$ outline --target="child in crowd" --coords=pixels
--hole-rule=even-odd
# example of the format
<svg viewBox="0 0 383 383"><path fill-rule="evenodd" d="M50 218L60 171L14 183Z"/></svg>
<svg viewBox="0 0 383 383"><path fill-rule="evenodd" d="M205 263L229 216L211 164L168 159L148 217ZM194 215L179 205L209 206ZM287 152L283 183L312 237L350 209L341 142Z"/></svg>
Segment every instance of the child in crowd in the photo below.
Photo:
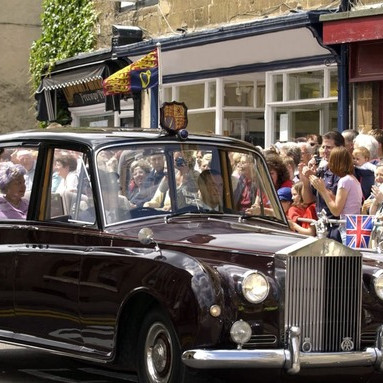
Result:
<svg viewBox="0 0 383 383"><path fill-rule="evenodd" d="M287 213L287 217L289 220L289 224L291 229L299 233L314 236L315 234L315 226L310 224L310 222L299 222L298 218L305 218L310 219L317 220L317 216L315 208L315 203L305 204L303 201L303 197L302 193L303 189L303 183L300 181L293 185L291 189L292 199L293 202Z"/></svg>
<svg viewBox="0 0 383 383"><path fill-rule="evenodd" d="M292 197L291 188L289 187L283 187L279 189L278 188L277 193L279 198L281 202L283 210L285 210L284 211L286 215L292 203Z"/></svg>
<svg viewBox="0 0 383 383"><path fill-rule="evenodd" d="M366 169L370 170L375 171L376 166L370 162L370 151L365 147L362 146L355 148L352 153L354 166L361 169Z"/></svg>

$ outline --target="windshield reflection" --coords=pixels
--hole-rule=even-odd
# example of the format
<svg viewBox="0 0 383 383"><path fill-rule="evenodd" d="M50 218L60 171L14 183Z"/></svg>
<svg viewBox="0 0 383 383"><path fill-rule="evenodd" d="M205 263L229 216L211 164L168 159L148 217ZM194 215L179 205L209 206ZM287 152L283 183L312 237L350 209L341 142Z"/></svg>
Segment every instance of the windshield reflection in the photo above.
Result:
<svg viewBox="0 0 383 383"><path fill-rule="evenodd" d="M257 152L236 151L231 148L223 148L186 144L180 144L159 146L135 145L116 148L106 148L98 152L97 157L98 174L100 185L105 225L113 224L136 218L162 214L174 216L187 213L198 213L246 215L247 210L255 206L261 207L254 215L266 215L263 207L267 207L267 215L282 220L283 216L276 200L274 190L263 161Z"/></svg>

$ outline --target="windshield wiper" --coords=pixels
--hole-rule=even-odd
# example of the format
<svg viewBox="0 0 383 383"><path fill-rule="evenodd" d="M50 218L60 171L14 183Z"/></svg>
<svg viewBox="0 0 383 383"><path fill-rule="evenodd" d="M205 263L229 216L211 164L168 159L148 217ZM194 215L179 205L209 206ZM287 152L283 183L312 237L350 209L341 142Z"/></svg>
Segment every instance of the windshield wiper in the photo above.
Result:
<svg viewBox="0 0 383 383"><path fill-rule="evenodd" d="M263 214L265 215L259 214L249 214L243 213L245 214L241 214L238 220L240 222L244 221L248 219L255 218L261 219L265 219L276 222L280 222L282 221L274 216Z"/></svg>
<svg viewBox="0 0 383 383"><path fill-rule="evenodd" d="M165 218L165 223L168 223L170 219L180 216L190 214L199 214L197 215L203 214L210 215L212 214L217 215L221 215L225 214L223 212L209 209L202 208L198 206L192 207L188 206L187 208L183 208L171 214L168 214Z"/></svg>

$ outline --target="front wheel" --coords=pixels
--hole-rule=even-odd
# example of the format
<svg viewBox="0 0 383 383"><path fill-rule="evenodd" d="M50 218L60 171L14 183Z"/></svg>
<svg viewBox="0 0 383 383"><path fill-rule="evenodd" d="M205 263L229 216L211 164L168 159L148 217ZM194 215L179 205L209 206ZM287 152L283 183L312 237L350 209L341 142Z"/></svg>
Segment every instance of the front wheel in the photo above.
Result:
<svg viewBox="0 0 383 383"><path fill-rule="evenodd" d="M166 315L162 311L153 310L145 318L139 333L137 362L139 383L179 383L184 382L185 367L181 360L181 353L176 334L170 321Z"/></svg>

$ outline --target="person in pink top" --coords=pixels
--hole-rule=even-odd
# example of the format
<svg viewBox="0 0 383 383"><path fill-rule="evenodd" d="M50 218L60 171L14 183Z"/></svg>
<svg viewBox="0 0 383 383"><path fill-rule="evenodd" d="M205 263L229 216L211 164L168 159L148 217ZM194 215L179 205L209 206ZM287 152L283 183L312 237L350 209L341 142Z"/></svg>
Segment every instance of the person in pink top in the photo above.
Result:
<svg viewBox="0 0 383 383"><path fill-rule="evenodd" d="M0 219L26 219L26 216L28 208L28 200L24 196L26 189L24 175L26 174L26 170L22 165L11 162L5 162L0 164L0 190L2 194L0 197Z"/></svg>
<svg viewBox="0 0 383 383"><path fill-rule="evenodd" d="M318 190L332 214L341 218L339 219L345 219L345 214L360 214L362 205L363 195L362 189L360 183L354 175L354 168L352 154L344 147L335 147L330 154L328 165L329 169L336 175L340 177L336 194L335 196L327 190L323 180L313 175L310 176L310 182L313 187ZM346 234L345 225L341 224L339 228L343 244L345 244Z"/></svg>

